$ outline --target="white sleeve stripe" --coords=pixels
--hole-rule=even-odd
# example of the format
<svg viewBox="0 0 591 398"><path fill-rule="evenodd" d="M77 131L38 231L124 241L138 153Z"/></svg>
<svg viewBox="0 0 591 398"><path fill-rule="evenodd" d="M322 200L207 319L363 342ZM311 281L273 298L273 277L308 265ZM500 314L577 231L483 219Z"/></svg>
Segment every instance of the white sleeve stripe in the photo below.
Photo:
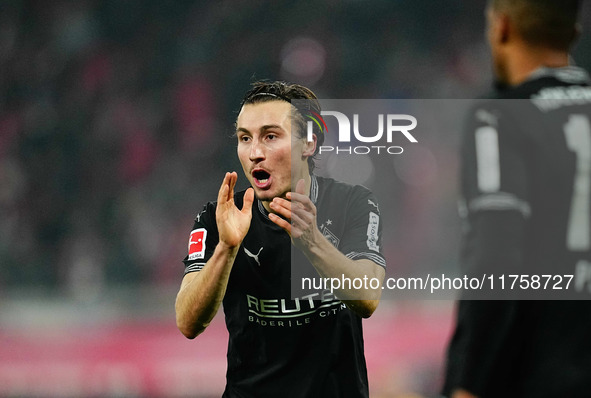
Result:
<svg viewBox="0 0 591 398"><path fill-rule="evenodd" d="M368 259L385 268L386 264L385 259L381 256L374 253L364 252L351 252L347 254L346 253L346 257L351 259L354 260L360 257Z"/></svg>
<svg viewBox="0 0 591 398"><path fill-rule="evenodd" d="M186 266L185 270L185 274L192 272L199 271L205 266L205 263L194 263L187 266Z"/></svg>
<svg viewBox="0 0 591 398"><path fill-rule="evenodd" d="M476 154L477 168L477 176L478 188L483 192L497 192L500 188L500 170L499 151L498 134L496 128L489 126L484 126L477 129L475 133Z"/></svg>
<svg viewBox="0 0 591 398"><path fill-rule="evenodd" d="M515 210L521 213L527 219L531 213L531 208L528 202L525 201L512 194L503 192L500 192L495 194L482 195L469 202L468 209L469 212L474 212L490 210Z"/></svg>

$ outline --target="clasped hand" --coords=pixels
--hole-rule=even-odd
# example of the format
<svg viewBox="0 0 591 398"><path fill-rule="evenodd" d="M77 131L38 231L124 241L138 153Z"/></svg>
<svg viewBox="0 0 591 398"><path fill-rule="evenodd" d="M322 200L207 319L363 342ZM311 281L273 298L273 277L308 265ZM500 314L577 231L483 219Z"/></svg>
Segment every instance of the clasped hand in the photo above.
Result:
<svg viewBox="0 0 591 398"><path fill-rule="evenodd" d="M302 179L297 183L295 192L287 192L285 199L277 197L272 200L270 204L271 210L277 214L271 213L269 217L276 224L288 232L295 246L301 248L308 248L317 240L319 232L316 219L316 207L307 194L305 190L305 181Z"/></svg>

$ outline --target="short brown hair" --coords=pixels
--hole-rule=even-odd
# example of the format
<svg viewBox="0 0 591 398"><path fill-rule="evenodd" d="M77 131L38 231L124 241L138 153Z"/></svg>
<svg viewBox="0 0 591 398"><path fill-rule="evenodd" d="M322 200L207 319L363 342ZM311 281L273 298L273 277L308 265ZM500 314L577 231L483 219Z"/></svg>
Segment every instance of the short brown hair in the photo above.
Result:
<svg viewBox="0 0 591 398"><path fill-rule="evenodd" d="M317 97L312 90L304 86L282 81L258 81L251 84L251 88L245 95L241 103L240 108L245 105L273 101L284 101L290 103L294 100L306 100L305 102L311 110L320 115L321 109L320 104ZM317 138L317 145L314 155L308 158L308 163L310 172L314 171L315 165L314 158L317 154L321 145L324 141L324 131L313 124L313 132ZM306 130L306 121L301 109L295 108L297 117L294 119L297 125L297 132L302 139Z"/></svg>

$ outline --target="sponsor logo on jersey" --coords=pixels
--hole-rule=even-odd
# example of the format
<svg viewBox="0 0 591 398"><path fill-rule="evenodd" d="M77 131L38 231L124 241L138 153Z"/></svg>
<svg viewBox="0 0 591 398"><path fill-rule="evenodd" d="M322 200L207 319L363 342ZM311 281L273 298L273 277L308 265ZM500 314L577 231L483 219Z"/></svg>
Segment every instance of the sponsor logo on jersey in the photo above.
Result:
<svg viewBox="0 0 591 398"><path fill-rule="evenodd" d="M367 245L370 250L379 251L378 239L379 215L373 212L369 212L369 220L367 232Z"/></svg>
<svg viewBox="0 0 591 398"><path fill-rule="evenodd" d="M188 259L190 260L203 259L205 256L205 252L206 244L205 246L207 231L204 227L191 231L188 247Z"/></svg>
<svg viewBox="0 0 591 398"><path fill-rule="evenodd" d="M195 220L198 222L200 222L200 219L202 215L206 212L206 209L202 210L196 217Z"/></svg>
<svg viewBox="0 0 591 398"><path fill-rule="evenodd" d="M264 247L261 247L257 253L258 254L255 254L251 252L245 247L244 248L245 254L250 257L254 259L259 266L261 266L260 259L259 261L259 256Z"/></svg>
<svg viewBox="0 0 591 398"><path fill-rule="evenodd" d="M370 199L368 199L368 205L371 205L376 208L376 209L378 213L380 212L378 204L377 204Z"/></svg>
<svg viewBox="0 0 591 398"><path fill-rule="evenodd" d="M336 298L332 292L328 291L324 291L320 293L313 293L299 298L291 299L280 299L276 298L270 299L261 299L251 295L246 295L249 315L248 320L261 326L282 327L295 327L312 323L315 317L323 318L335 315L347 307L341 301Z"/></svg>

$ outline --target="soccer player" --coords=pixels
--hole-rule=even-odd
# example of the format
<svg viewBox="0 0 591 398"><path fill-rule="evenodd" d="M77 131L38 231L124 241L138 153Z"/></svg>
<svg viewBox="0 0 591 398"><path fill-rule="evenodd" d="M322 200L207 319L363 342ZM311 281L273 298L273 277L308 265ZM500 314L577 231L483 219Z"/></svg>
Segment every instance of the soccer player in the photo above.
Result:
<svg viewBox="0 0 591 398"><path fill-rule="evenodd" d="M233 193L238 173L226 173L215 203L208 203L196 218L190 236L184 276L176 302L177 327L189 339L203 333L223 302L226 325L229 332L227 383L223 397L368 397L368 383L362 335L362 319L371 316L379 302L386 261L380 252L381 230L376 197L362 186L352 186L313 174L314 157L324 138L324 132L315 126L312 142L307 139L305 115L291 104L291 100L307 100L316 113L320 114L320 106L314 93L303 86L281 82L256 82L244 98L236 122L237 153L245 175L252 186L245 191ZM291 259L292 245L296 254L315 270L317 276L329 278L377 278L381 289L368 289L360 295L347 288L333 294L328 291L315 292L291 299Z"/></svg>
<svg viewBox="0 0 591 398"><path fill-rule="evenodd" d="M582 301L537 300L459 301L457 313L457 323L448 351L444 395L455 398L492 397L580 398L591 396L591 308L589 282L591 263L591 90L587 73L570 62L569 52L578 33L577 20L579 0L489 0L487 7L487 31L492 53L496 88L490 97L477 104L469 114L462 146L461 187L467 224L462 259L466 272L508 272L520 274L576 275L569 289L581 295ZM565 289L564 281L559 287Z"/></svg>

